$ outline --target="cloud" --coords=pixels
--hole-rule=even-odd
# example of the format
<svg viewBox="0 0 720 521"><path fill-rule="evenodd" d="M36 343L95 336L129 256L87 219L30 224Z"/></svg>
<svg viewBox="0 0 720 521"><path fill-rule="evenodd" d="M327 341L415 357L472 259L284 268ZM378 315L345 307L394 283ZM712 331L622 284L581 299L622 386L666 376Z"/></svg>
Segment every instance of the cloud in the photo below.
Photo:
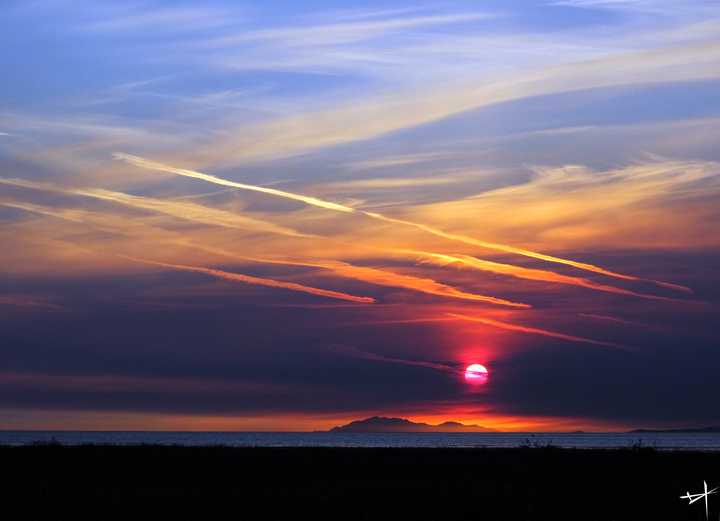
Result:
<svg viewBox="0 0 720 521"><path fill-rule="evenodd" d="M611 322L628 326L634 326L639 327L650 328L654 326L634 321L631 321L624 319L607 315L598 314L592 313L579 313L578 316L579 316L596 320Z"/></svg>
<svg viewBox="0 0 720 521"><path fill-rule="evenodd" d="M450 155L446 153L435 152L433 153L427 153L409 154L385 157L377 159L368 159L360 161L355 161L344 164L350 170L368 170L400 167L444 159L448 158Z"/></svg>
<svg viewBox="0 0 720 521"><path fill-rule="evenodd" d="M180 378L168 378L155 375L151 376L126 376L111 374L51 374L32 372L18 372L2 371L0 375L0 386L6 390L11 389L15 392L44 390L54 392L81 391L91 391L95 393L115 393L148 391L163 392L204 392L215 390L222 392L270 392L280 390L281 386L276 387L266 383L260 384L255 384L247 382L227 381L220 379Z"/></svg>
<svg viewBox="0 0 720 521"><path fill-rule="evenodd" d="M56 210L51 208L30 203L11 201L0 201L0 205L1 205L11 208L21 209L26 211L63 219L66 220L81 223L85 221L75 212L64 210Z"/></svg>
<svg viewBox="0 0 720 521"><path fill-rule="evenodd" d="M331 349L333 351L348 355L359 359L417 367L422 367L432 369L438 371L455 375L464 375L464 369L450 365L436 362L420 360L414 360L387 356L380 354L362 350L351 346L341 345L334 345Z"/></svg>
<svg viewBox="0 0 720 521"><path fill-rule="evenodd" d="M359 210L348 206L330 202L320 199L279 190L240 183L195 171L173 167L162 163L127 154L116 153L114 157L128 162L138 167L172 173L186 177L196 178L210 183L263 193L284 198L300 201L313 206L330 210L347 213L358 213L374 219L393 224L411 227L442 238L471 245L539 259L545 261L569 265L581 269L613 277L629 280L641 280L636 277L620 274L594 265L561 258L502 244L484 241L463 235L447 232L427 225L390 217L378 213Z"/></svg>
<svg viewBox="0 0 720 521"><path fill-rule="evenodd" d="M0 184L86 197L112 202L135 208L143 209L168 215L176 218L204 224L244 230L279 234L294 237L309 237L292 229L228 212L188 202L169 201L95 188L62 188L52 184L18 179L0 178Z"/></svg>
<svg viewBox="0 0 720 521"><path fill-rule="evenodd" d="M464 412L467 419L507 415L508 426L527 426L534 415L556 416L536 425L585 427L601 418L707 421L712 378L712 312L716 299L717 223L720 171L715 143L720 53L716 3L663 0L549 0L540 11L503 4L497 21L457 5L314 11L299 3L281 12L273 2L255 6L148 2L47 0L24 14L12 7L9 53L31 34L52 34L52 58L38 50L32 59L54 62L30 79L16 71L6 82L13 109L0 116L18 139L0 138L2 169L27 182L0 185L0 268L8 284L0 301L9 318L2 323L8 369L59 376L31 397L17 378L5 390L7 408L42 408L43 417L73 423L72 409L105 411L96 428L154 427L168 411L184 414L172 426L196 425L215 411L228 415L213 425L276 425L315 429L323 414L397 408L425 414ZM479 406L451 371L470 361L487 361L497 377ZM693 287L704 302L675 305L650 300L687 287L653 280L666 278ZM329 356L325 348L351 332L356 354ZM278 394L242 386L247 381L275 382L280 374L287 390ZM611 349L588 349L604 339L637 348L632 357ZM72 304L73 313L53 313L24 301ZM62 375L104 373L110 360L117 382ZM615 11L583 13L547 5L554 2ZM199 381L239 382L208 394ZM287 423L280 410L306 416L302 423ZM109 163L114 150L135 154ZM132 263L118 253L162 264ZM172 374L187 376L188 384L170 382ZM271 280L271 286L236 286ZM371 307L355 299L377 298Z"/></svg>
<svg viewBox="0 0 720 521"><path fill-rule="evenodd" d="M704 2L695 0L556 0L548 5L554 6L569 7L580 9L599 9L623 12L633 14L639 13L644 14L650 14L670 16L687 15L694 14L696 17L699 13L706 12L710 13L717 12L717 6L708 5Z"/></svg>
<svg viewBox="0 0 720 521"><path fill-rule="evenodd" d="M335 275L382 286L401 288L442 297L473 301L518 308L529 308L529 305L495 297L466 292L445 284L440 283L432 279L412 276L371 267L353 265L345 262L337 261L311 261L247 257L220 249L202 247L207 251L228 256L232 258L265 264L276 264L309 267L319 268L331 271Z"/></svg>
<svg viewBox="0 0 720 521"><path fill-rule="evenodd" d="M204 245L177 234L139 223L123 221L119 227L117 223L109 223L104 216L88 212L68 209L55 209L29 203L9 202L0 202L3 205L75 222L88 224L101 230L126 235L132 238L153 240L169 245L182 246L217 255L259 264L274 264L318 268L330 271L337 276L383 286L406 289L432 295L519 308L528 308L528 305L494 297L466 292L445 284L439 283L431 279L412 276L374 268L354 265L338 261L311 261L263 258L237 254L225 249ZM201 271L207 268L186 267L188 271ZM338 293L311 288L314 291L334 294ZM180 266L175 264L167 264L167 267ZM141 234L134 238L134 233ZM247 277L239 274L238 277Z"/></svg>
<svg viewBox="0 0 720 521"><path fill-rule="evenodd" d="M190 170L177 168L154 161L148 160L140 157L122 153L114 153L115 159L125 161L141 168L172 173L186 177L196 178L214 184L273 195L302 202L314 206L341 212L352 213L357 211L350 207L308 196L301 195L270 188L240 183L224 179L211 175Z"/></svg>
<svg viewBox="0 0 720 521"><path fill-rule="evenodd" d="M549 262L569 265L579 269L593 272L612 277L629 280L641 280L636 277L615 272L594 265L561 258L503 244L484 241L463 235L446 232L437 228L422 224L400 219L385 216L381 214L370 212L362 212L367 215L380 220L390 223L413 227L439 237L446 239L471 245L505 252L533 258Z"/></svg>
<svg viewBox="0 0 720 521"><path fill-rule="evenodd" d="M493 319L475 316L470 316L453 313L447 313L448 316L460 320L475 322L494 327L507 330L556 338L572 342L577 342L626 349L626 346L612 342L601 341L550 331L542 329L498 321Z"/></svg>
<svg viewBox="0 0 720 521"><path fill-rule="evenodd" d="M439 177L403 178L375 178L326 183L319 188L325 192L344 192L368 190L382 190L446 185L458 182L463 178L458 177L448 176Z"/></svg>
<svg viewBox="0 0 720 521"><path fill-rule="evenodd" d="M193 272L206 274L213 277L234 282L238 282L275 288L280 288L313 295L359 303L370 304L376 301L370 297L357 296L345 293L317 288L300 284L289 282L257 277L210 268L183 265L167 263L121 255L122 257L132 261L183 271Z"/></svg>
<svg viewBox="0 0 720 521"><path fill-rule="evenodd" d="M462 84L417 85L396 89L392 95L356 97L350 102L340 100L335 107L310 109L298 115L291 115L228 132L228 137L196 148L191 155L178 154L183 162L208 165L234 165L245 162L269 160L303 154L321 149L380 137L389 133L439 121L453 115L501 103L532 97L592 89L674 82L716 79L720 77L720 44L714 41L704 41L672 47L619 52L588 58L587 52L572 63L552 63L536 68L530 66L467 81Z"/></svg>
<svg viewBox="0 0 720 521"><path fill-rule="evenodd" d="M533 167L534 176L526 182L486 192L461 200L424 207L423 213L461 215L470 209L495 224L495 234L535 238L536 243L546 241L580 249L610 248L687 247L691 244L698 246L715 246L716 237L703 231L706 222L712 218L715 198L720 194L720 164L712 161L688 160L674 160L650 155L643 160L606 170L593 169L580 165L568 165L557 167ZM668 210L683 207L682 212ZM647 233L649 228L656 230L651 234Z"/></svg>
<svg viewBox="0 0 720 521"><path fill-rule="evenodd" d="M530 280L572 285L605 292L656 300L672 301L675 299L648 294L641 293L600 283L584 278L554 273L549 271L523 267L484 260L466 255L450 255L427 252L419 252L409 251L406 253L418 255L429 262L441 265L452 265L471 268L494 273ZM673 284L659 283L673 289L692 292L690 288Z"/></svg>
<svg viewBox="0 0 720 521"><path fill-rule="evenodd" d="M345 263L335 262L331 263L319 263L318 265L331 270L338 275L354 278L375 284L386 286L405 288L433 295L471 301L521 308L527 308L532 307L527 304L515 302L508 300L479 294L466 292L445 284L439 283L432 279L415 277L364 266L356 266Z"/></svg>
<svg viewBox="0 0 720 521"><path fill-rule="evenodd" d="M9 306L23 308L42 309L52 311L62 311L66 309L62 306L51 302L51 299L45 297L39 298L33 295L13 294L2 294L0 297L0 306Z"/></svg>
<svg viewBox="0 0 720 521"><path fill-rule="evenodd" d="M207 30L237 24L241 19L224 10L193 7L170 7L141 11L133 10L127 13L121 11L109 12L101 19L84 24L82 29L100 32L124 32L151 31L155 33L165 31L174 33ZM103 15L102 11L98 11L98 15Z"/></svg>
<svg viewBox="0 0 720 521"><path fill-rule="evenodd" d="M456 24L488 19L496 17L487 13L461 13L459 14L444 14L436 15L387 17L381 20L366 20L300 27L271 28L245 32L236 35L219 37L206 43L208 47L224 47L241 43L261 41L281 45L308 47L329 45L346 44L379 37L400 30L431 26Z"/></svg>

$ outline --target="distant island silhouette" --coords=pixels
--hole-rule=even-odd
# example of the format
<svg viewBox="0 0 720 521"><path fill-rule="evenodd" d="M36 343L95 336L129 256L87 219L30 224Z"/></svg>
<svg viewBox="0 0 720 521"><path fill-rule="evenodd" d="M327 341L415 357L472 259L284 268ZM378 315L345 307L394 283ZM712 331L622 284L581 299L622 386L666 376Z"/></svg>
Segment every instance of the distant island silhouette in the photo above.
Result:
<svg viewBox="0 0 720 521"><path fill-rule="evenodd" d="M634 433L720 433L720 426L708 426L710 427L692 428L666 429L637 429L629 432Z"/></svg>
<svg viewBox="0 0 720 521"><path fill-rule="evenodd" d="M449 421L436 425L412 421L402 418L386 417L375 416L366 419L354 421L344 425L334 427L328 432L345 433L373 433L396 432L442 432L446 433L453 432L495 432L494 429L489 428L478 425L466 425L459 422Z"/></svg>
<svg viewBox="0 0 720 521"><path fill-rule="evenodd" d="M502 432L494 429L478 425L468 425L455 421L447 421L436 425L420 422L414 422L405 418L374 416L367 418L353 421L349 423L331 428L328 432L343 433L406 433L429 432L446 433L459 432ZM720 426L667 429L637 429L625 432L631 434L654 433L720 433ZM581 430L576 430L565 434L586 434Z"/></svg>

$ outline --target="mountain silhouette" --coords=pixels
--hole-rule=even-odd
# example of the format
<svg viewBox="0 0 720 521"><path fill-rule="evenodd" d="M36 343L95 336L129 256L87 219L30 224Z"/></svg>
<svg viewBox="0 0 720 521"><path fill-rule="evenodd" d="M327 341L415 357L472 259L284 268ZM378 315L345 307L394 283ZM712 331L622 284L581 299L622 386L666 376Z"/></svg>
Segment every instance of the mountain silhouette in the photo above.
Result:
<svg viewBox="0 0 720 521"><path fill-rule="evenodd" d="M632 433L720 433L720 426L710 426L708 427L685 428L665 429L637 429L628 432Z"/></svg>
<svg viewBox="0 0 720 521"><path fill-rule="evenodd" d="M351 433L369 433L374 432L378 433L389 432L492 432L495 430L477 425L466 425L459 422L449 421L436 425L411 421L403 418L386 417L374 416L366 419L354 421L344 425L334 427L328 432Z"/></svg>

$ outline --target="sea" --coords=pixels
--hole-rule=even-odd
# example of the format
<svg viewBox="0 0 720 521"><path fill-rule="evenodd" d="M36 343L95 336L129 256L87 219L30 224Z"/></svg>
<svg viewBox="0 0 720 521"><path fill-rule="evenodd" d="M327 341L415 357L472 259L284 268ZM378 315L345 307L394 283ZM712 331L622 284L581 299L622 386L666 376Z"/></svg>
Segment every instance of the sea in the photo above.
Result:
<svg viewBox="0 0 720 521"><path fill-rule="evenodd" d="M311 447L420 448L499 448L552 446L577 449L650 447L659 450L671 450L720 451L720 433L679 433L675 432L611 433L502 433L498 432L484 433L341 433L319 432L179 432L103 431L0 431L0 445L16 446L49 443L56 443L69 446L88 444L133 445L152 444L190 446L273 447Z"/></svg>

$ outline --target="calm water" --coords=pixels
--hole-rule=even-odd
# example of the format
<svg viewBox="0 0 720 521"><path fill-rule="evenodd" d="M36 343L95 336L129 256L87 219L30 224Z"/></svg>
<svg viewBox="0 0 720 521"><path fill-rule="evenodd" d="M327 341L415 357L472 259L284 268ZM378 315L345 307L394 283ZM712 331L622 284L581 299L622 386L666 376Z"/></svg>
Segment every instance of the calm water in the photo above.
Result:
<svg viewBox="0 0 720 521"><path fill-rule="evenodd" d="M34 443L55 441L66 445L89 444L153 444L199 446L213 445L279 447L439 447L516 447L524 445L552 445L573 448L613 448L630 447L636 444L667 450L720 450L720 433L703 434L697 433L638 433L634 434L606 433L565 434L549 433L421 433L411 434L401 433L383 434L379 433L365 434L306 433L213 432L91 432L52 431L0 431L0 445L22 445Z"/></svg>

